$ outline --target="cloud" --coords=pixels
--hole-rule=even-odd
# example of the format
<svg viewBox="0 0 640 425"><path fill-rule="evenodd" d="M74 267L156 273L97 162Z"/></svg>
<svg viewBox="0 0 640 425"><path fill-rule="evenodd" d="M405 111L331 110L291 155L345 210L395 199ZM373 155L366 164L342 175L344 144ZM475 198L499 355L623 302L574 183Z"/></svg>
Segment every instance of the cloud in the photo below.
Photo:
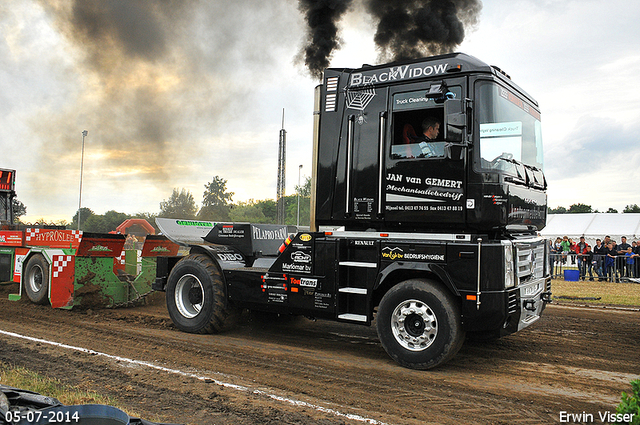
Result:
<svg viewBox="0 0 640 425"><path fill-rule="evenodd" d="M298 48L301 31L297 9L289 0L266 4L258 1L208 2L207 1L156 2L147 0L70 1L42 0L28 3L13 1L1 6L0 24L7 35L0 43L2 78L0 135L3 146L20 141L21 150L5 154L1 166L19 169L18 196L28 206L30 214L65 214L70 220L78 203L81 130L89 130L86 140L83 204L99 212L109 208L132 213L137 211L155 211L160 200L167 197L174 186L193 189L197 199L204 185L214 175L228 178L247 165L239 160L244 156L259 160L251 168L269 175L269 164L261 164L259 158L245 155L248 149L253 153L272 149L264 144L268 132L275 137L274 156L282 106L289 108L289 116L312 113L312 101L306 111L301 105L306 99L312 99L313 85L294 71L293 58ZM267 188L270 178L253 185L242 178L236 184L255 188ZM301 83L308 83L304 95L291 96ZM277 83L277 93L264 85ZM262 189L260 193L272 198L274 195ZM246 130L257 130L247 139Z"/></svg>
<svg viewBox="0 0 640 425"><path fill-rule="evenodd" d="M546 174L549 179L558 179L570 174L574 176L592 176L602 171L611 170L619 170L622 179L624 169L631 171L633 164L632 159L640 156L640 146L637 141L640 130L640 123L635 122L627 125L603 117L591 116L583 116L567 136L557 142L547 143L545 155L546 163Z"/></svg>
<svg viewBox="0 0 640 425"><path fill-rule="evenodd" d="M549 184L549 205L553 207L558 206L568 207L573 204L581 203L589 205L602 212L606 211L611 207L621 212L625 205L636 203L640 196L640 186L633 183L640 179L640 146L637 142L640 131L640 123L636 122L624 124L603 117L585 116L579 119L575 127L557 143L545 143L545 171Z"/></svg>

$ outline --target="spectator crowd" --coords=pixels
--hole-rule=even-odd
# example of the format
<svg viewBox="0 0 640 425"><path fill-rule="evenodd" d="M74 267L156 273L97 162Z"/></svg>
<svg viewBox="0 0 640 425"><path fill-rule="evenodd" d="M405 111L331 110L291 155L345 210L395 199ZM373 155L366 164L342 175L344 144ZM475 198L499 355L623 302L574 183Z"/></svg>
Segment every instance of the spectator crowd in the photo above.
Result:
<svg viewBox="0 0 640 425"><path fill-rule="evenodd" d="M584 280L588 277L592 281L596 278L601 281L616 281L640 278L640 241L634 241L629 245L626 237L622 235L620 244L613 240L609 236L605 236L603 240L596 238L596 245L592 246L585 242L585 237L580 237L579 242L575 242L565 235L563 238L557 237L555 241L550 240L550 264L555 276L557 271L568 265L577 266L580 273L580 279Z"/></svg>

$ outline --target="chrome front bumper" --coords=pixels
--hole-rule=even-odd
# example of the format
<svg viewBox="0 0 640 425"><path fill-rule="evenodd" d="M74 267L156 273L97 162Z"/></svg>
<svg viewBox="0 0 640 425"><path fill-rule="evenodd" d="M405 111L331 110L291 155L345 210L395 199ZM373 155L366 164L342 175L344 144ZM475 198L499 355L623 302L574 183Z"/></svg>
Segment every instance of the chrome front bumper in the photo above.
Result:
<svg viewBox="0 0 640 425"><path fill-rule="evenodd" d="M520 298L520 309L521 313L518 325L518 331L525 328L534 323L540 318L547 302L551 302L551 293L547 279L537 279L518 286Z"/></svg>

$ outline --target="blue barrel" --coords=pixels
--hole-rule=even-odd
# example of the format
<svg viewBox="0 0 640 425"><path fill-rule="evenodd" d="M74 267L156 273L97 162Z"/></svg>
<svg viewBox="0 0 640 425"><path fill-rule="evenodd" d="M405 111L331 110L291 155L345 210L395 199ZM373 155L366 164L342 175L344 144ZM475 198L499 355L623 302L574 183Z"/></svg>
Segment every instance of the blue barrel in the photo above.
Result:
<svg viewBox="0 0 640 425"><path fill-rule="evenodd" d="M567 281L578 281L580 276L579 270L564 270L564 280Z"/></svg>

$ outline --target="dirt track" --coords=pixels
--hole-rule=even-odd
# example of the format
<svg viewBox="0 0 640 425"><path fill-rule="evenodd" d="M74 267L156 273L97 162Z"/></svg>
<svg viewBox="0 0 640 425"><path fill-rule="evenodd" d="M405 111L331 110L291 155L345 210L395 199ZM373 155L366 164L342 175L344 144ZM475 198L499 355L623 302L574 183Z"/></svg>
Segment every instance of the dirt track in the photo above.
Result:
<svg viewBox="0 0 640 425"><path fill-rule="evenodd" d="M17 292L16 285L0 286L0 330L122 357L122 360L0 333L0 361L25 367L85 388L117 397L126 408L149 420L194 424L347 424L370 423L401 424L532 424L560 423L560 412L591 413L599 424L598 412L615 411L622 391L630 391L629 381L640 377L640 311L628 311L550 306L541 321L526 330L491 343L467 342L453 361L433 371L422 372L401 368L388 358L377 338L375 329L301 318L285 323L263 323L245 316L235 328L221 335L192 335L177 331L170 322L160 293L149 306L118 310L68 311L7 300L7 294ZM147 361L164 371L126 360Z"/></svg>

